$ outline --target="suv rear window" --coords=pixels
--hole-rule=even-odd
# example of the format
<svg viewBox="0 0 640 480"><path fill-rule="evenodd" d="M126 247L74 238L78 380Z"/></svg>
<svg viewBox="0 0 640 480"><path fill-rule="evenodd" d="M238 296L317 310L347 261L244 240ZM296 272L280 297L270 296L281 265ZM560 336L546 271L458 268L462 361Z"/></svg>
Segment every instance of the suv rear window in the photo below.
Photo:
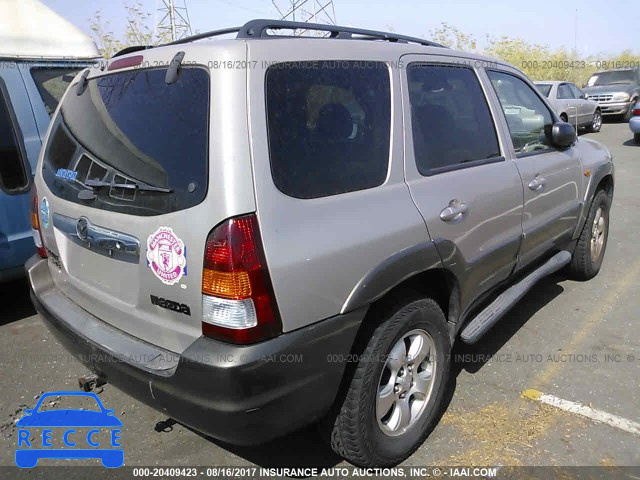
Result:
<svg viewBox="0 0 640 480"><path fill-rule="evenodd" d="M43 177L54 194L69 201L107 210L143 216L157 215L185 209L200 203L206 195L208 164L209 75L205 69L198 67L182 67L177 82L165 84L166 68L129 71L104 76L88 81L83 93L79 96L74 86L61 105L60 115L55 118L43 165ZM81 190L93 190L94 198L78 199Z"/></svg>
<svg viewBox="0 0 640 480"><path fill-rule="evenodd" d="M271 66L266 74L266 97L271 169L274 182L278 189L289 196L306 199L323 197L380 186L386 178L388 166L390 141L390 84L388 67L382 62L326 61L282 63Z"/></svg>

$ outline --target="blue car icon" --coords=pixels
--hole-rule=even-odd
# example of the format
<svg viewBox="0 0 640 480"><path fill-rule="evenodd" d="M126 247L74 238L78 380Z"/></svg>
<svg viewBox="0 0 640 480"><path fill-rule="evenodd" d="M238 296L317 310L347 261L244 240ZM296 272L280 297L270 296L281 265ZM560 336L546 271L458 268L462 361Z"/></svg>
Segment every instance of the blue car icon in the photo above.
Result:
<svg viewBox="0 0 640 480"><path fill-rule="evenodd" d="M111 468L117 468L122 466L124 462L124 453L119 442L122 423L114 414L114 410L105 408L96 394L89 392L50 392L43 394L34 408L24 410L25 415L15 424L18 429L18 448L15 453L15 461L17 466L23 468L33 468L41 458L65 459L100 459L104 467ZM63 397L67 396L93 398L100 411L73 409L63 409L40 411L44 401L53 397ZM51 440L53 433L53 428L63 430L62 436L66 446L72 448L54 449ZM104 448L95 440L95 436L105 429L110 429L110 448ZM43 428L41 446L34 440L33 448L30 441L31 435L30 428ZM74 428L86 428L91 427L85 437L79 436ZM86 440L86 448L82 448L83 440ZM73 434L74 442L70 441Z"/></svg>

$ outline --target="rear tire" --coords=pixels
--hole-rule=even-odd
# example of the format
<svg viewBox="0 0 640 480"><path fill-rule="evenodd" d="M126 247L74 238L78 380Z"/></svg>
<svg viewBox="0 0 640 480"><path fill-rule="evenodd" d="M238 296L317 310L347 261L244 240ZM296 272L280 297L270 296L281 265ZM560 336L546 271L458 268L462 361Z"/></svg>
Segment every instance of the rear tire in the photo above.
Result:
<svg viewBox="0 0 640 480"><path fill-rule="evenodd" d="M634 142L638 145L640 145L640 133L636 133L635 135L634 133Z"/></svg>
<svg viewBox="0 0 640 480"><path fill-rule="evenodd" d="M609 223L610 200L608 194L603 190L599 190L596 194L594 198L577 244L573 253L571 262L568 266L568 276L576 280L588 280L596 276L600 270L604 256L608 237Z"/></svg>
<svg viewBox="0 0 640 480"><path fill-rule="evenodd" d="M355 465L363 467L384 467L396 465L406 459L422 444L437 420L449 376L450 353L451 347L446 320L442 311L434 300L415 294L389 301L374 312L372 317L367 319L377 325L352 371L349 384L342 396L338 398L334 412L326 420L331 446L336 453Z"/></svg>

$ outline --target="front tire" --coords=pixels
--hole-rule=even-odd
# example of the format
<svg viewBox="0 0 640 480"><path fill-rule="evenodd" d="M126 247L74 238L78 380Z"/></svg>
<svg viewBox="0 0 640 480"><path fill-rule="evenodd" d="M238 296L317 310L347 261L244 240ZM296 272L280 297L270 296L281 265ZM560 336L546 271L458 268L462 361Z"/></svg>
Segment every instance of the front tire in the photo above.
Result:
<svg viewBox="0 0 640 480"><path fill-rule="evenodd" d="M590 133L596 133L600 132L602 125L603 120L601 112L597 109L594 113L591 125L588 128Z"/></svg>
<svg viewBox="0 0 640 480"><path fill-rule="evenodd" d="M578 280L588 280L594 277L599 273L604 257L608 237L609 223L610 199L605 190L599 190L596 194L594 198L577 244L573 253L571 262L568 267L568 273L571 278Z"/></svg>
<svg viewBox="0 0 640 480"><path fill-rule="evenodd" d="M434 300L415 295L392 301L375 311L367 321L375 321L377 325L357 362L345 394L339 399L335 414L330 420L330 443L335 452L353 464L363 467L383 467L396 465L411 455L422 443L429 433L437 419L449 375L451 345L443 312Z"/></svg>

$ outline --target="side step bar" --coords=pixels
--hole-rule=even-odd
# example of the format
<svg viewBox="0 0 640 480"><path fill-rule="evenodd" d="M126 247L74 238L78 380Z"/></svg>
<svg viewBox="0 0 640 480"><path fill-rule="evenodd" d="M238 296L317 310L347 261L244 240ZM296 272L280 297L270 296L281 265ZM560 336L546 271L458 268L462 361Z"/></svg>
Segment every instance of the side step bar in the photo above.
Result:
<svg viewBox="0 0 640 480"><path fill-rule="evenodd" d="M501 317L531 289L539 280L555 272L568 264L571 260L571 254L567 251L561 251L548 260L547 262L531 273L519 282L509 288L501 294L489 305L476 316L463 330L461 334L462 340L468 344L472 344L479 340Z"/></svg>

